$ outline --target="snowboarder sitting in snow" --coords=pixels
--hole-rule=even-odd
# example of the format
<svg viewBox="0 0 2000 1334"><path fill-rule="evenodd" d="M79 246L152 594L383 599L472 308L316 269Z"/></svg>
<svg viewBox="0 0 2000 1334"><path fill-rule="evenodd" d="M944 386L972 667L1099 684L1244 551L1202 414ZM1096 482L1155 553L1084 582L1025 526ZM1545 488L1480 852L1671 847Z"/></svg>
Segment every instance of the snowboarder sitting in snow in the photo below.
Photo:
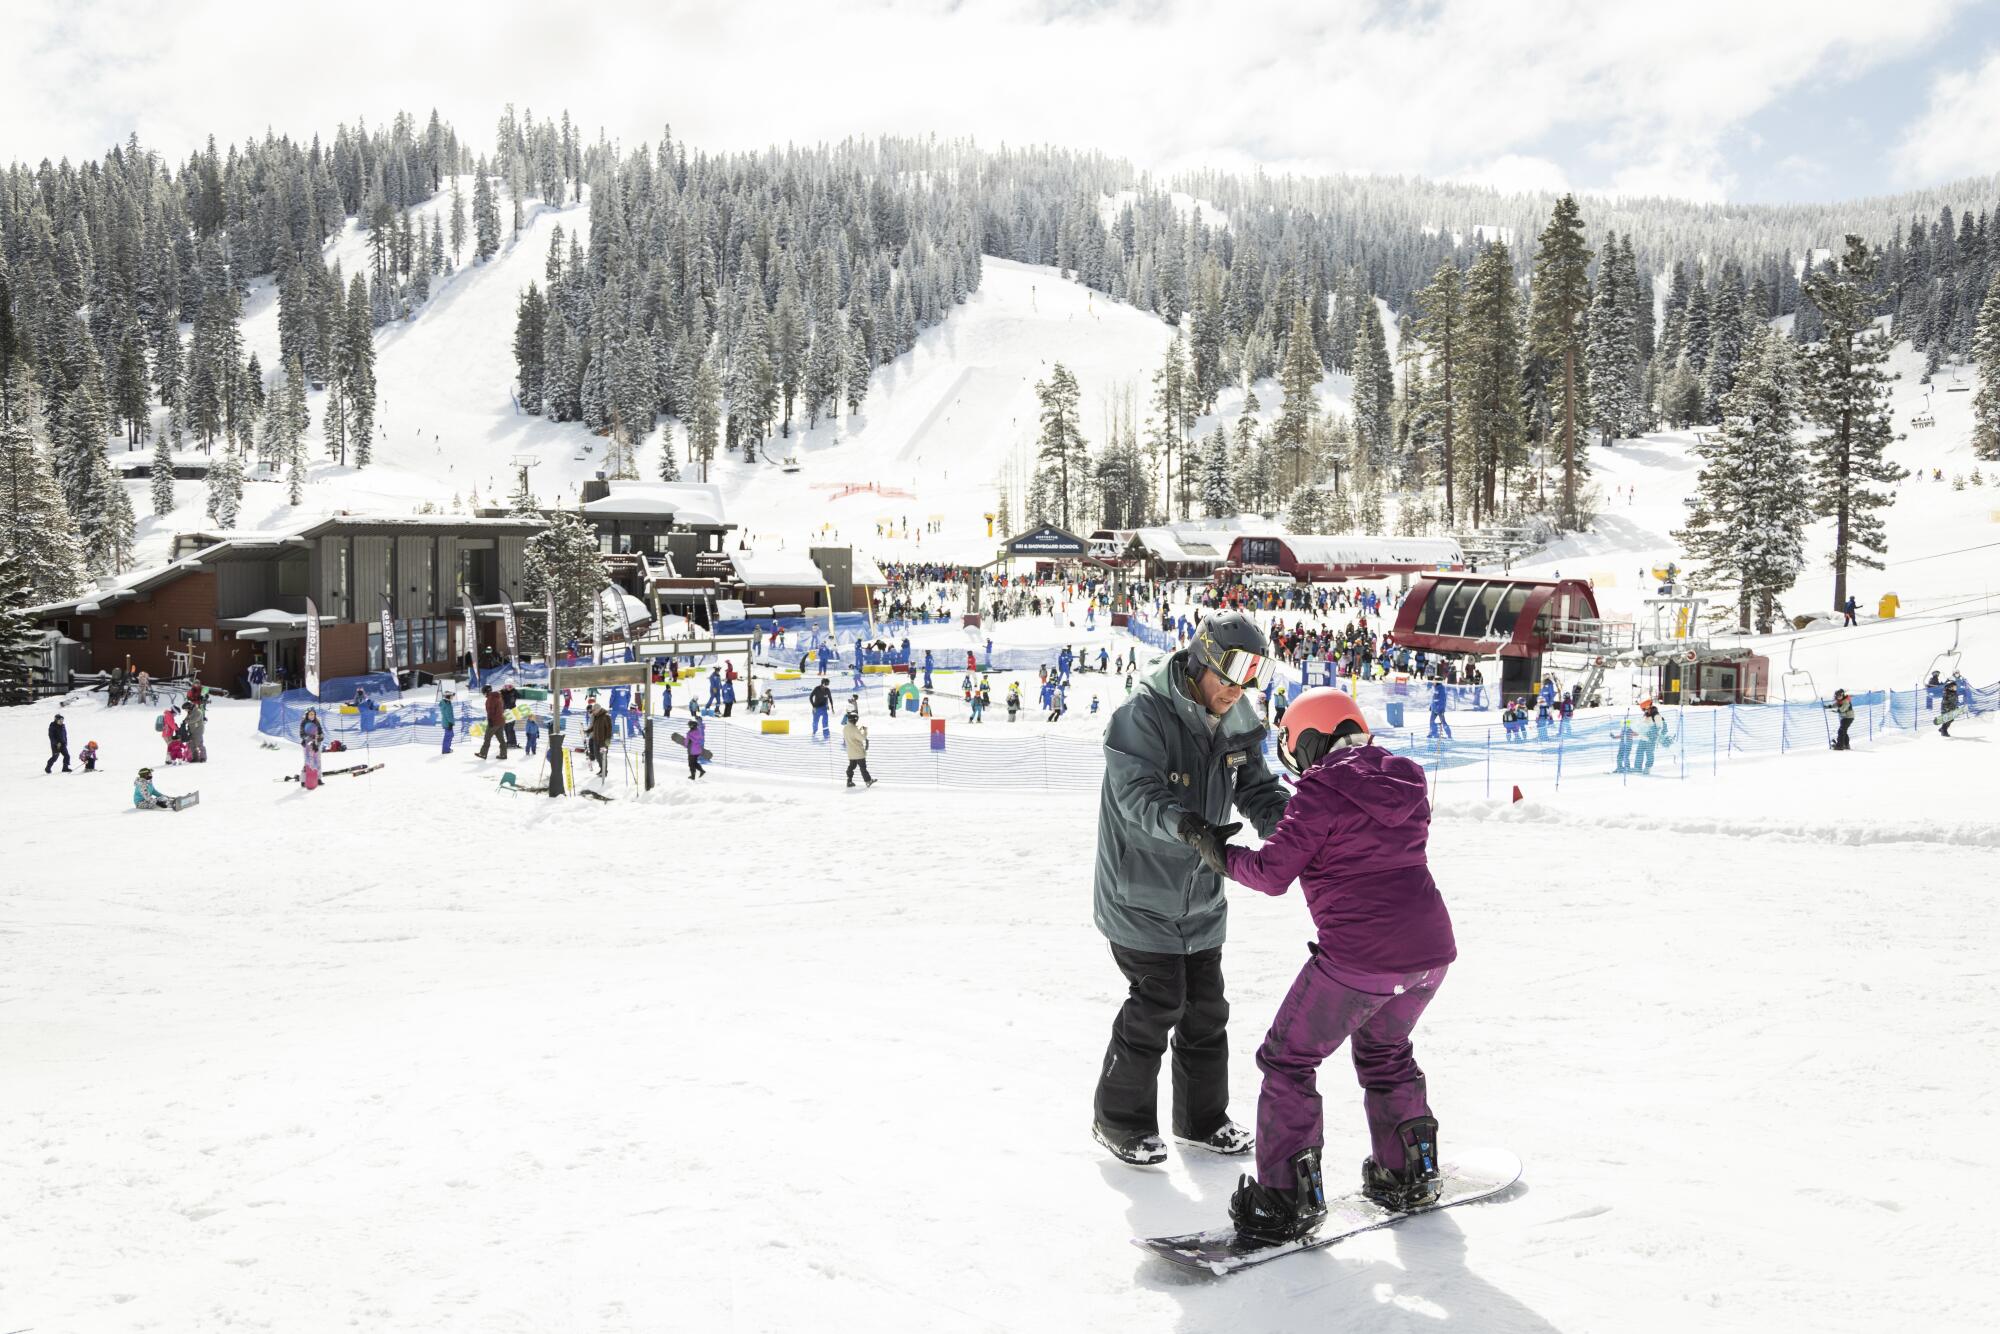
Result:
<svg viewBox="0 0 2000 1334"><path fill-rule="evenodd" d="M1323 1120L1315 1080L1320 1064L1350 1037L1373 1153L1362 1165L1362 1193L1388 1209L1407 1210L1433 1201L1439 1191L1437 1133L1409 1036L1457 955L1450 917L1426 864L1430 808L1422 766L1372 745L1368 726L1354 699L1336 688L1306 690L1289 710L1277 744L1282 763L1301 778L1279 825L1260 849L1228 847L1226 830L1213 830L1194 845L1209 868L1259 892L1281 896L1297 878L1319 933L1256 1058L1264 1078L1258 1113L1256 1178L1242 1177L1229 1211L1240 1232L1259 1239L1288 1240L1311 1235L1327 1213L1320 1161Z"/></svg>
<svg viewBox="0 0 2000 1334"><path fill-rule="evenodd" d="M148 767L138 769L133 791L133 803L136 809L157 809L170 810L174 808L174 799L162 794L152 782L152 769Z"/></svg>

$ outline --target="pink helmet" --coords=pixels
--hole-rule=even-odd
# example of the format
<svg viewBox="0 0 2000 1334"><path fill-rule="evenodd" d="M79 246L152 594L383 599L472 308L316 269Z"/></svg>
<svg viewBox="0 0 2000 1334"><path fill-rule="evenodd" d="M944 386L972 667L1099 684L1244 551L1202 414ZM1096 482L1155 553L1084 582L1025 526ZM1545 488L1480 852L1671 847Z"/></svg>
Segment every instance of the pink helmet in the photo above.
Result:
<svg viewBox="0 0 2000 1334"><path fill-rule="evenodd" d="M1303 691L1286 710L1277 746L1281 761L1292 773L1301 774L1325 757L1337 741L1351 735L1368 735L1370 730L1356 701L1345 692L1329 687L1318 687Z"/></svg>

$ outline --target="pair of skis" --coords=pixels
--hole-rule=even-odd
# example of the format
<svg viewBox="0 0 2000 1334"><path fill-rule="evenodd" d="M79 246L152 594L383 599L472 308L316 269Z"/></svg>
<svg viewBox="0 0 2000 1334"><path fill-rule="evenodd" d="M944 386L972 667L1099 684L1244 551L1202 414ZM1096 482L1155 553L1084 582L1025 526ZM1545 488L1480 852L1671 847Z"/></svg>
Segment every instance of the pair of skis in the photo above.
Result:
<svg viewBox="0 0 2000 1334"><path fill-rule="evenodd" d="M321 779L339 775L362 775L382 769L385 764L359 764L328 770L322 770L320 774ZM282 776L277 782L303 782L303 775L289 774Z"/></svg>

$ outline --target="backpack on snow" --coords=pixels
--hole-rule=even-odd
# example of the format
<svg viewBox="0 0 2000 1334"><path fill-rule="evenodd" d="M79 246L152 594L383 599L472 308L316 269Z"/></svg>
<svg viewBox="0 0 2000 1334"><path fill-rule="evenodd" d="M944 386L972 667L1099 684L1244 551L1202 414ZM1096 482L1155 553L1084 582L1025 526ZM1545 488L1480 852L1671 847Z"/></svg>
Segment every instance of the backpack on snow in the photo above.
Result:
<svg viewBox="0 0 2000 1334"><path fill-rule="evenodd" d="M156 716L154 724L156 733L164 733L164 714Z"/></svg>

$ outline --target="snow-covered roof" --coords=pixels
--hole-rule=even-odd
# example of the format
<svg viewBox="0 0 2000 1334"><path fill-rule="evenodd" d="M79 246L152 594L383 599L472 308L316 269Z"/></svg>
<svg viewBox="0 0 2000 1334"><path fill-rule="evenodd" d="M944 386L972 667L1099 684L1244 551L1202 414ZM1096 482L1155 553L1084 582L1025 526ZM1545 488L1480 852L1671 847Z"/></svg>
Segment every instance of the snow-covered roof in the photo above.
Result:
<svg viewBox="0 0 2000 1334"><path fill-rule="evenodd" d="M823 585L827 579L806 553L779 550L759 552L738 550L730 553L737 578L751 587L802 587Z"/></svg>
<svg viewBox="0 0 2000 1334"><path fill-rule="evenodd" d="M726 524L725 509L718 485L710 483L678 482L673 483L614 480L607 483L608 495L585 503L581 508L586 515L658 516L689 525L722 526Z"/></svg>
<svg viewBox="0 0 2000 1334"><path fill-rule="evenodd" d="M1293 555L1301 563L1319 565L1357 564L1458 564L1462 558L1459 543L1455 539L1394 536L1353 536L1293 535L1283 539Z"/></svg>
<svg viewBox="0 0 2000 1334"><path fill-rule="evenodd" d="M869 555L856 551L852 555L851 583L857 586L879 587L887 585L887 580L876 561Z"/></svg>
<svg viewBox="0 0 2000 1334"><path fill-rule="evenodd" d="M27 609L29 616L57 615L72 611L82 614L96 613L170 581L226 554L242 555L252 550L265 551L292 542L291 534L260 533L228 538L169 562L100 579L98 586L72 599Z"/></svg>

